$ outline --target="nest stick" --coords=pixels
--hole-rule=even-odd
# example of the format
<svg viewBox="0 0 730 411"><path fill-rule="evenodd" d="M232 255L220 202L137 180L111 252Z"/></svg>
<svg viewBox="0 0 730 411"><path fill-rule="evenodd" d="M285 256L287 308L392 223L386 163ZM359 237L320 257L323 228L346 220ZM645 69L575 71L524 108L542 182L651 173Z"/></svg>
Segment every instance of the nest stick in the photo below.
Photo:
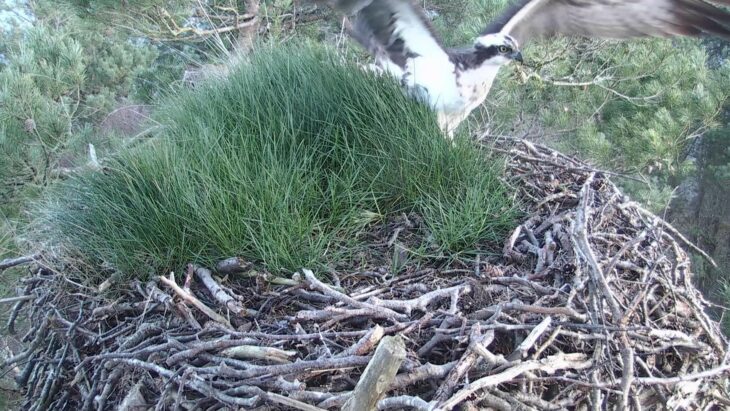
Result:
<svg viewBox="0 0 730 411"><path fill-rule="evenodd" d="M185 292L175 281L173 276L171 275L169 279L164 276L160 276L160 281L168 286L185 301L193 305L211 319L228 327L229 328L233 328L228 320L217 313L204 304L196 297L193 294Z"/></svg>

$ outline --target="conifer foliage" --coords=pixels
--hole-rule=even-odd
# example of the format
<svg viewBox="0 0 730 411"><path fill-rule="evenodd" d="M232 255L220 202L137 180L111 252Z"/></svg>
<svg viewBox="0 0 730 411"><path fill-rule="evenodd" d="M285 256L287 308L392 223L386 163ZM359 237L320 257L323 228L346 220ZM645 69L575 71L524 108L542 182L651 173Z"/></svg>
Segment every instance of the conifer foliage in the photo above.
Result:
<svg viewBox="0 0 730 411"><path fill-rule="evenodd" d="M80 165L76 158L83 155L86 143L104 144L103 140L95 136L94 126L116 106L134 95L139 85L136 81L139 76L148 71L156 56L155 48L132 42L112 31L101 31L98 26L88 26L71 10L61 4L52 9L40 9L39 13L48 13L14 43L8 44L8 63L0 72L0 161L4 165L0 170L0 186L5 198L13 198L29 187L45 185L59 174L60 169Z"/></svg>

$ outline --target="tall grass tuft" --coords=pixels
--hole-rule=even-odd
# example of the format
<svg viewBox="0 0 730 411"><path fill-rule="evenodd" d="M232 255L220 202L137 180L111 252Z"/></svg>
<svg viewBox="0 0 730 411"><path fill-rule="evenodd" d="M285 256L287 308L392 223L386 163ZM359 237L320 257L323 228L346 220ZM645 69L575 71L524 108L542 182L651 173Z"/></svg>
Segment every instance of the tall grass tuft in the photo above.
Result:
<svg viewBox="0 0 730 411"><path fill-rule="evenodd" d="M462 137L452 144L444 139L430 110L406 97L395 82L366 73L351 64L341 62L335 53L307 44L261 48L226 80L211 82L193 91L172 95L157 115L165 130L148 144L124 153L107 163L105 172L89 172L66 181L40 208L38 223L57 242L87 261L106 262L126 274L139 276L182 267L189 260L207 263L234 255L254 260L279 273L336 261L368 221L363 215L387 215L404 211L421 213L437 245L446 253L467 252L483 242L497 239L512 226L516 210L508 190L499 180L501 162L487 158Z"/></svg>

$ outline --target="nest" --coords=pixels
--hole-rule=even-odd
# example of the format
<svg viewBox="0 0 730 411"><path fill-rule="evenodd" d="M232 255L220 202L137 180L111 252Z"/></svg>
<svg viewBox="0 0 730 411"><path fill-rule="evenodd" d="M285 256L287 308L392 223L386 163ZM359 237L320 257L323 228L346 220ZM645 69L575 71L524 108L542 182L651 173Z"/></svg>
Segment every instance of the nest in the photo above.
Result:
<svg viewBox="0 0 730 411"><path fill-rule="evenodd" d="M191 265L183 277L163 276L146 284L135 282L114 302L51 269L40 267L27 279L10 320L11 330L20 311L29 315L25 349L3 363L16 371L16 380L25 392L25 409L262 409L403 409L436 410L465 409L525 410L610 409L726 409L730 404L727 375L730 370L728 343L705 311L707 305L691 283L690 259L684 249L693 246L667 223L626 198L606 175L574 159L526 141L500 141L494 149L507 153L509 178L532 213L505 241L503 255L437 269L405 265L397 276L387 267L349 272L314 273L304 270L287 280L257 271L237 258L221 262L215 270ZM406 215L385 227L380 247L392 252L418 223Z"/></svg>

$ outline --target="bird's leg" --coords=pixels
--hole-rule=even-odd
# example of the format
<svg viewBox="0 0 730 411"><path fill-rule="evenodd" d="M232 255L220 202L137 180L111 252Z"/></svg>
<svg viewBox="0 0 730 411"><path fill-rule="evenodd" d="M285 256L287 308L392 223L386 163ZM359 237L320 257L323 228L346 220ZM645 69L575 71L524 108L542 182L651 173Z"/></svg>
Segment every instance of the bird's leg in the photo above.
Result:
<svg viewBox="0 0 730 411"><path fill-rule="evenodd" d="M453 141L455 131L459 124L459 122L454 122L453 117L448 114L441 112L437 112L437 120L440 128L444 134L449 140Z"/></svg>
<svg viewBox="0 0 730 411"><path fill-rule="evenodd" d="M438 112L437 115L438 122L440 127L446 136L451 140L453 140L455 132L460 125L469 115L471 111L470 110L466 110L461 112L455 113L450 113Z"/></svg>

